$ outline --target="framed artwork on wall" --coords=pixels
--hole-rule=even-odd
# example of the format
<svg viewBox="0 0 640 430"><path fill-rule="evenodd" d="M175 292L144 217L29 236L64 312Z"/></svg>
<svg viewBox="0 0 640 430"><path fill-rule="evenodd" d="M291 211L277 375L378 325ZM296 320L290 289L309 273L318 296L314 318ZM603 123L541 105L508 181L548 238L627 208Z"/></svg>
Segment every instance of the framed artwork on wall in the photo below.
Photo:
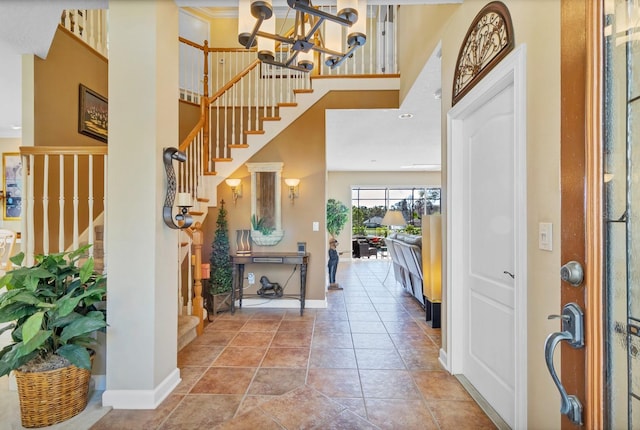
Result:
<svg viewBox="0 0 640 430"><path fill-rule="evenodd" d="M3 204L3 220L17 220L21 218L22 200L22 171L21 158L19 153L3 153L3 191L4 195Z"/></svg>
<svg viewBox="0 0 640 430"><path fill-rule="evenodd" d="M79 85L79 109L78 132L106 143L108 139L108 104L107 99L94 91L81 84Z"/></svg>

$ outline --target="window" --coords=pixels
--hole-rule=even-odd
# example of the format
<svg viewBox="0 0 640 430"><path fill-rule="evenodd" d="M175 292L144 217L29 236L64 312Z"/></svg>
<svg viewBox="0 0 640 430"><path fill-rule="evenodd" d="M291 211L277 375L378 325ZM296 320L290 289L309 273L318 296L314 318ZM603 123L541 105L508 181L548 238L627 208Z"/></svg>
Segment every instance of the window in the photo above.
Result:
<svg viewBox="0 0 640 430"><path fill-rule="evenodd" d="M352 188L352 222L354 234L368 234L381 235L376 229L384 228L381 224L382 219L388 209L401 211L408 225L420 228L422 215L440 213L440 188L423 187L401 188L359 188Z"/></svg>

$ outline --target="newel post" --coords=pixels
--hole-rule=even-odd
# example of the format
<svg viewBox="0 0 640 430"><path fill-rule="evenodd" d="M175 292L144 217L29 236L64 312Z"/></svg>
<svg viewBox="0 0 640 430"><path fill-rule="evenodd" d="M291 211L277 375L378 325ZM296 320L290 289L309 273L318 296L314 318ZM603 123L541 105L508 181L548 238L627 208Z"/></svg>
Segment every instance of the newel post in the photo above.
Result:
<svg viewBox="0 0 640 430"><path fill-rule="evenodd" d="M193 315L198 318L198 325L196 329L198 337L203 334L203 307L202 286L201 257L201 253L203 242L203 235L200 222L196 222L192 230L193 257L193 261L192 263L194 267L193 274L193 290L194 294L193 303Z"/></svg>

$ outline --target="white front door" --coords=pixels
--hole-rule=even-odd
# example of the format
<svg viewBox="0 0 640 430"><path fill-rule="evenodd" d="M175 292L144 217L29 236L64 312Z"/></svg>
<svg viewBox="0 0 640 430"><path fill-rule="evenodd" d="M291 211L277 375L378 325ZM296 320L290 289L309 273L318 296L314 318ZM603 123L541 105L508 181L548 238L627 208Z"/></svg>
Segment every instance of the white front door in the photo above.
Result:
<svg viewBox="0 0 640 430"><path fill-rule="evenodd" d="M526 296L516 297L516 287L526 289L526 262L523 257L526 247L523 183L526 177L526 169L521 168L525 154L517 108L515 83L512 69L491 85L479 86L469 93L450 114L450 145L455 145L449 158L451 206L449 252L452 332L455 339L451 345L452 373L463 375L511 428L519 428L524 418L516 418L516 405L525 394L520 385L526 372L522 344L517 336L526 339L526 330L518 333L516 329L526 327L526 321L521 314ZM490 80L493 71L485 79Z"/></svg>

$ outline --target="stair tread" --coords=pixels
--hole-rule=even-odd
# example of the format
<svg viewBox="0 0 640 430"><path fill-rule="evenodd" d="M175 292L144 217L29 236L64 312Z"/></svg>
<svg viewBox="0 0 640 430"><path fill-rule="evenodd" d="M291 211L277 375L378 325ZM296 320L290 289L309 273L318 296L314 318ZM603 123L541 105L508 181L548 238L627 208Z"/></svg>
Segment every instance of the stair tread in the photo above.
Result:
<svg viewBox="0 0 640 430"><path fill-rule="evenodd" d="M247 144L231 144L227 146L230 148L234 148L238 149L247 148L250 146Z"/></svg>
<svg viewBox="0 0 640 430"><path fill-rule="evenodd" d="M281 119L281 117L261 117L260 119L263 121L280 121Z"/></svg>
<svg viewBox="0 0 640 430"><path fill-rule="evenodd" d="M216 162L230 162L234 160L231 158L213 158L213 161Z"/></svg>
<svg viewBox="0 0 640 430"><path fill-rule="evenodd" d="M189 214L195 216L200 216L204 214L204 212L200 211L195 211L191 210L193 211L189 211Z"/></svg>
<svg viewBox="0 0 640 430"><path fill-rule="evenodd" d="M294 94L305 93L312 93L313 91L313 89L295 89L293 90Z"/></svg>
<svg viewBox="0 0 640 430"><path fill-rule="evenodd" d="M278 103L278 107L297 107L298 105L298 103L294 102L281 102L283 103Z"/></svg>
<svg viewBox="0 0 640 430"><path fill-rule="evenodd" d="M261 134L265 134L265 131L263 130L247 130L243 132L245 133L243 134L247 135L251 135L255 134L256 135Z"/></svg>
<svg viewBox="0 0 640 430"><path fill-rule="evenodd" d="M208 202L211 200L208 198L202 197L198 197L196 200L199 202Z"/></svg>

